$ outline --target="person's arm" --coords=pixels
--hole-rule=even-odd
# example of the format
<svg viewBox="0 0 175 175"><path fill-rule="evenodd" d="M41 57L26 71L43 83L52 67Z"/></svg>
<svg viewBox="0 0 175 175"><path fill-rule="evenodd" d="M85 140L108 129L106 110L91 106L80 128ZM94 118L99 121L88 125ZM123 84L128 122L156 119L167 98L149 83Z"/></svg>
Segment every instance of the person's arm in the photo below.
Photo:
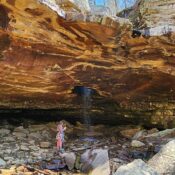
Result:
<svg viewBox="0 0 175 175"><path fill-rule="evenodd" d="M63 130L64 132L67 128L65 125L63 128Z"/></svg>

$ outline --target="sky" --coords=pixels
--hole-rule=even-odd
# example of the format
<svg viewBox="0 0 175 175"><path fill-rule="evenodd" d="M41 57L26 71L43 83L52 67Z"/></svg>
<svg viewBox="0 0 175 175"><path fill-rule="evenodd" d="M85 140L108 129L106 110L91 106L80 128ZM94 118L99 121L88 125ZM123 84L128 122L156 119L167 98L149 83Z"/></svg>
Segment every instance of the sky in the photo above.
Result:
<svg viewBox="0 0 175 175"><path fill-rule="evenodd" d="M120 9L124 9L125 8L125 4L124 1L126 2L127 7L132 6L136 0L120 0L116 0ZM96 3L99 5L103 5L103 4L105 0L96 0ZM106 1L107 1L108 0L106 0Z"/></svg>

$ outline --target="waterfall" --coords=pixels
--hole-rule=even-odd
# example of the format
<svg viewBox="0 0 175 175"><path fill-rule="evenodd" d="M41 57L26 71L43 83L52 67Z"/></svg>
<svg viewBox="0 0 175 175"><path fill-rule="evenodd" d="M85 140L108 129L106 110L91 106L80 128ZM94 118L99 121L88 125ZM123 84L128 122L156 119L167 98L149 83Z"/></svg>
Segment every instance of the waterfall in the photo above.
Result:
<svg viewBox="0 0 175 175"><path fill-rule="evenodd" d="M82 91L82 103L83 107L82 105L83 113L83 117L84 123L89 130L90 128L91 124L92 126L90 114L91 107L92 97L91 99L92 94L92 90L90 88L84 87L82 89L83 93Z"/></svg>

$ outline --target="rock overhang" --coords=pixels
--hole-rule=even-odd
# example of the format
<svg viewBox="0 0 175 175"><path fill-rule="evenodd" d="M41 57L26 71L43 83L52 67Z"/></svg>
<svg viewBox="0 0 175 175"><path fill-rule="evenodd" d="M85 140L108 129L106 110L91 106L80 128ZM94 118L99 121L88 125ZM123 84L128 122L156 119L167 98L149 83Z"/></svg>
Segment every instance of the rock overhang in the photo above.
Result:
<svg viewBox="0 0 175 175"><path fill-rule="evenodd" d="M0 92L1 100L1 108L36 108L40 109L59 108L72 108L76 99L76 95L72 93L72 89L77 86L86 86L96 90L100 96L94 97L95 105L94 110L101 110L103 115L105 111L116 117L120 115L133 117L139 116L139 112L146 118L156 123L155 118L161 123L161 117L166 118L166 112L171 110L170 120L174 120L174 89L175 85L174 52L174 32L168 35L147 37L140 36L132 38L132 25L128 20L95 15L82 17L84 14L66 20L46 6L35 0L22 2L18 0L10 1L3 0L0 5L7 10L8 17L5 23L5 28L1 27L0 32L1 43L0 48L1 62L0 66L1 78ZM112 103L111 107L105 104L109 99ZM157 115L156 111L163 111L161 115ZM98 106L100 100L102 107Z"/></svg>

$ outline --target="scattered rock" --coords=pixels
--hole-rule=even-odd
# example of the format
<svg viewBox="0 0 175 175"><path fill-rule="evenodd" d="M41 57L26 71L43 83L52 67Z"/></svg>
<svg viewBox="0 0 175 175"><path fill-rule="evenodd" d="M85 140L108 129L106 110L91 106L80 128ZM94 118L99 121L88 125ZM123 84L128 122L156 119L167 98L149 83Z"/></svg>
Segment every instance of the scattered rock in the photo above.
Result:
<svg viewBox="0 0 175 175"><path fill-rule="evenodd" d="M44 125L30 125L29 127L29 131L32 132L42 131L45 130L46 126Z"/></svg>
<svg viewBox="0 0 175 175"><path fill-rule="evenodd" d="M117 158L114 158L110 160L110 165L111 173L114 174L118 168L124 164L126 163L122 160Z"/></svg>
<svg viewBox="0 0 175 175"><path fill-rule="evenodd" d="M0 129L0 136L2 137L8 135L10 132L10 130L6 129Z"/></svg>
<svg viewBox="0 0 175 175"><path fill-rule="evenodd" d="M170 136L175 137L175 128L171 129L167 129L162 131L147 135L148 136L144 136L147 138L154 137L164 138L162 137Z"/></svg>
<svg viewBox="0 0 175 175"><path fill-rule="evenodd" d="M5 141L8 142L14 142L15 140L15 138L10 136L9 137L5 137Z"/></svg>
<svg viewBox="0 0 175 175"><path fill-rule="evenodd" d="M82 166L82 170L84 173L88 173L90 175L99 175L97 174L104 175L109 175L110 173L110 167L109 162L108 151L106 150L100 149L97 149L93 150L87 150L81 157L81 161L83 165Z"/></svg>
<svg viewBox="0 0 175 175"><path fill-rule="evenodd" d="M27 134L26 133L18 132L13 132L13 135L17 137L18 138L23 138L27 136Z"/></svg>
<svg viewBox="0 0 175 175"><path fill-rule="evenodd" d="M29 148L33 151L38 151L40 148L37 146L29 146Z"/></svg>
<svg viewBox="0 0 175 175"><path fill-rule="evenodd" d="M161 174L174 175L175 173L175 140L171 141L164 146L160 151L160 152L156 154L153 158L148 161L148 164L159 173Z"/></svg>
<svg viewBox="0 0 175 175"><path fill-rule="evenodd" d="M4 157L4 160L7 161L13 161L15 159L12 157Z"/></svg>
<svg viewBox="0 0 175 175"><path fill-rule="evenodd" d="M30 150L27 146L23 145L21 145L20 150L25 151L29 151Z"/></svg>
<svg viewBox="0 0 175 175"><path fill-rule="evenodd" d="M86 132L84 135L88 137L97 137L105 135L103 134L105 133L95 132Z"/></svg>
<svg viewBox="0 0 175 175"><path fill-rule="evenodd" d="M156 128L154 128L152 129L147 131L148 134L154 134L159 132L160 131Z"/></svg>
<svg viewBox="0 0 175 175"><path fill-rule="evenodd" d="M159 175L154 169L148 166L145 162L140 159L137 159L132 162L126 165L124 165L118 168L118 169L114 175Z"/></svg>
<svg viewBox="0 0 175 175"><path fill-rule="evenodd" d="M130 129L125 129L121 131L120 130L120 134L124 137L128 138L132 138L137 132L141 130L141 128L132 128Z"/></svg>
<svg viewBox="0 0 175 175"><path fill-rule="evenodd" d="M134 135L132 139L135 140L137 140L147 135L147 131L146 130L142 130L140 131L139 131Z"/></svg>
<svg viewBox="0 0 175 175"><path fill-rule="evenodd" d="M23 126L19 126L20 127L16 127L14 130L14 132L19 132L27 134L30 132L26 129L25 130Z"/></svg>
<svg viewBox="0 0 175 175"><path fill-rule="evenodd" d="M111 136L111 140L114 144L116 142L116 138L113 136L112 138Z"/></svg>
<svg viewBox="0 0 175 175"><path fill-rule="evenodd" d="M80 168L80 163L81 157L82 156L78 155L77 154L75 163L75 167L78 171Z"/></svg>
<svg viewBox="0 0 175 175"><path fill-rule="evenodd" d="M40 147L43 148L49 148L51 145L51 143L49 142L40 142Z"/></svg>
<svg viewBox="0 0 175 175"><path fill-rule="evenodd" d="M142 142L137 140L133 140L131 143L131 146L134 147L141 147L146 145Z"/></svg>
<svg viewBox="0 0 175 175"><path fill-rule="evenodd" d="M30 139L34 139L39 138L37 139L41 138L41 134L37 132L33 132L29 134L28 137Z"/></svg>

